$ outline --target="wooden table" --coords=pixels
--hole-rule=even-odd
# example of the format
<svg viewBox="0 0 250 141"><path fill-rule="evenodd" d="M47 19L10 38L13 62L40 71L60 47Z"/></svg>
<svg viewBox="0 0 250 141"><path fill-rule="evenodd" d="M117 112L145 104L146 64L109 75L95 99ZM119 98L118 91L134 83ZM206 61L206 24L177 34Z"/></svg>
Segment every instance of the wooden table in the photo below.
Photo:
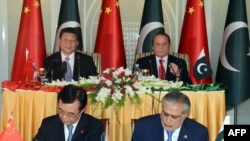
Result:
<svg viewBox="0 0 250 141"><path fill-rule="evenodd" d="M56 113L56 109L57 105L56 99L57 93L53 92L34 91L26 90L18 90L15 92L7 90L3 90L2 97L3 95L0 125L0 130L1 132L12 112L13 114L15 123L18 129L25 141L31 141L33 136L36 134L43 118L52 115ZM108 141L130 141L132 132L131 125L131 119L140 117L152 114L161 112L161 108L160 104L156 101L152 102L152 98L149 96L144 94L140 94L140 96L142 103L139 108L139 109L128 101L125 104L118 112L118 116L117 118L112 108L106 109L101 117L99 115L99 111L94 111L90 103L86 106L85 112L90 114L98 118L108 118L110 123L109 128ZM216 91L210 92L202 91L194 92L188 91L183 92L190 98L191 102L191 107L190 118L192 118L208 127L209 133L210 141L214 141L219 131L225 117L226 110L225 109L225 96L224 91ZM162 94L154 94L159 98L163 97L166 92ZM119 123L116 118L121 122Z"/></svg>

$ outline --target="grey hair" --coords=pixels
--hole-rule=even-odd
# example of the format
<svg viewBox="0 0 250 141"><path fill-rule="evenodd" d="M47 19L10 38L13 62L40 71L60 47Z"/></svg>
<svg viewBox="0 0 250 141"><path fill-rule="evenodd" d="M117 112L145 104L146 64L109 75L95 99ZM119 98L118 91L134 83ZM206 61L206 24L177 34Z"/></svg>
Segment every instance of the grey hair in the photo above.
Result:
<svg viewBox="0 0 250 141"><path fill-rule="evenodd" d="M182 92L176 91L171 92L168 93L162 98L161 103L164 104L173 105L177 103L180 103L184 105L184 108L182 112L183 114L187 114L189 112L191 105L189 98L184 94Z"/></svg>

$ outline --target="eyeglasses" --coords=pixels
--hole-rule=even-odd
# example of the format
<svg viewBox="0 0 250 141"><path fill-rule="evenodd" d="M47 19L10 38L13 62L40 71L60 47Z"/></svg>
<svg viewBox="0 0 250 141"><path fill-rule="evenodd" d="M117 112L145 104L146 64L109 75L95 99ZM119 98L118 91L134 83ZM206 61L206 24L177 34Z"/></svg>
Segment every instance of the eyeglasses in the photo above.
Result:
<svg viewBox="0 0 250 141"><path fill-rule="evenodd" d="M61 116L65 116L64 115L68 118L74 118L81 112L76 113L70 112L66 112L61 109L57 109L57 113Z"/></svg>

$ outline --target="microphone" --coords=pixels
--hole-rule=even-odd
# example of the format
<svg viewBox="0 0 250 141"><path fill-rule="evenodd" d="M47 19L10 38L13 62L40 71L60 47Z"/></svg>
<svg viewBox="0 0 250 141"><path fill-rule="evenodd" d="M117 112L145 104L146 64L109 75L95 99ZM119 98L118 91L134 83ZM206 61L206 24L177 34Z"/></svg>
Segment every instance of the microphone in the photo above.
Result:
<svg viewBox="0 0 250 141"><path fill-rule="evenodd" d="M153 73L152 61L150 60L149 59L150 71L150 75L154 74Z"/></svg>
<svg viewBox="0 0 250 141"><path fill-rule="evenodd" d="M179 78L181 76L182 66L183 66L181 60L177 59L173 62L179 67L180 74ZM174 75L175 76L176 76L177 78L176 73L173 68L171 64L169 66L172 71L173 71Z"/></svg>
<svg viewBox="0 0 250 141"><path fill-rule="evenodd" d="M65 75L67 71L67 65L66 61L63 61L61 65L61 76L62 74L61 79L64 80L65 80Z"/></svg>
<svg viewBox="0 0 250 141"><path fill-rule="evenodd" d="M184 68L183 63L180 59L176 59L176 63L179 68L180 74L181 76L181 73Z"/></svg>
<svg viewBox="0 0 250 141"><path fill-rule="evenodd" d="M50 75L51 81L53 80L53 70L57 67L58 63L58 60L56 59L54 59L51 63L47 70L47 75Z"/></svg>
<svg viewBox="0 0 250 141"><path fill-rule="evenodd" d="M80 57L81 56L77 55L77 59L78 63L77 61L78 65L78 80L80 80Z"/></svg>
<svg viewBox="0 0 250 141"><path fill-rule="evenodd" d="M55 69L58 63L58 60L56 59L52 61L52 62L50 67L53 71L54 67Z"/></svg>

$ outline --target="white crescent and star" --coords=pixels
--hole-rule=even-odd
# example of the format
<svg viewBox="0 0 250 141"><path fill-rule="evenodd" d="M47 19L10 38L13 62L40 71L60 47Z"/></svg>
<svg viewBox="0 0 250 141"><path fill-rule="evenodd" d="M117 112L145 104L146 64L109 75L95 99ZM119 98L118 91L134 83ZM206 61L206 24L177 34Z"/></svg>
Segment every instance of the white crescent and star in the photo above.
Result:
<svg viewBox="0 0 250 141"><path fill-rule="evenodd" d="M199 63L197 66L197 72L200 74L204 74L201 70L202 67L205 66L205 68L207 68L207 64L205 63ZM203 49L202 49L200 54L198 58L198 60L202 58L203 57L205 57L204 48L203 46ZM205 70L203 71L207 71L207 69L203 69Z"/></svg>
<svg viewBox="0 0 250 141"><path fill-rule="evenodd" d="M203 74L203 72L201 72L201 68L202 66L206 66L208 65L204 63L200 63L197 67L197 71L199 74ZM204 71L206 71L205 69Z"/></svg>
<svg viewBox="0 0 250 141"><path fill-rule="evenodd" d="M222 47L220 57L220 61L225 68L231 71L239 72L241 71L231 66L231 64L229 64L228 60L227 60L225 51L226 47L226 42L227 44L228 39L233 32L241 28L245 28L249 27L247 25L247 23L239 21L238 22L234 22L228 25L225 30L224 33Z"/></svg>
<svg viewBox="0 0 250 141"><path fill-rule="evenodd" d="M146 26L145 24L141 30L140 35L138 40L137 49L137 53L141 53L142 51L142 46L145 39L148 34L153 30L157 28L164 28L163 24L160 22L149 22L151 23L147 23Z"/></svg>

